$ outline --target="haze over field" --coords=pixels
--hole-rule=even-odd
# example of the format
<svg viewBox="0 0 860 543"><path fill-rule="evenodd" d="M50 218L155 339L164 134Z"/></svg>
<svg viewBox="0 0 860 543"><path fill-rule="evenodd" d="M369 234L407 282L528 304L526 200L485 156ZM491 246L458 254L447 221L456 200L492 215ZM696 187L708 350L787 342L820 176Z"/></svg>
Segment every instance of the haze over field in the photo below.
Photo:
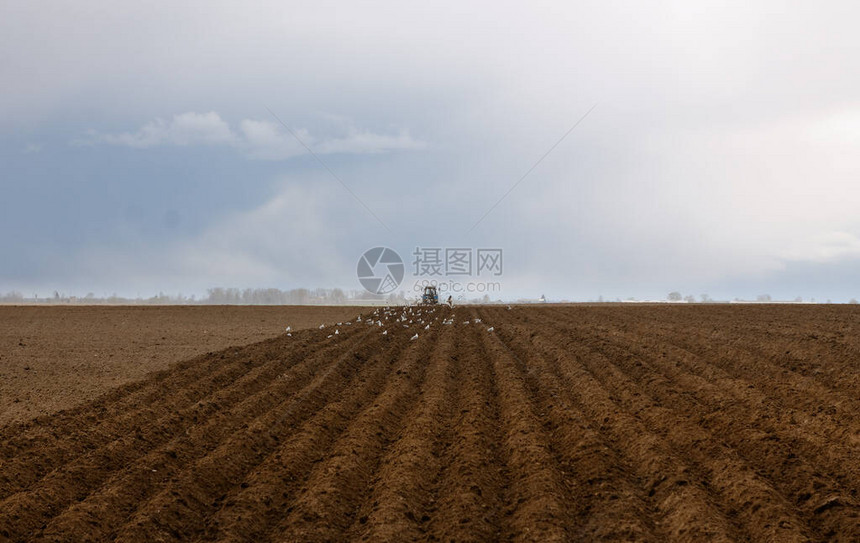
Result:
<svg viewBox="0 0 860 543"><path fill-rule="evenodd" d="M106 5L102 2L39 3L10 1L0 4L0 195L0 292L151 295L159 291L201 295L210 287L360 289L355 264L366 248L392 246L409 265L414 247L499 247L505 250L502 298L663 298L669 290L721 299L769 294L776 298L846 301L860 295L860 136L859 5L853 2L659 3L535 2L523 5L493 3L251 3L201 2ZM525 173L529 173L477 226L472 227Z"/></svg>

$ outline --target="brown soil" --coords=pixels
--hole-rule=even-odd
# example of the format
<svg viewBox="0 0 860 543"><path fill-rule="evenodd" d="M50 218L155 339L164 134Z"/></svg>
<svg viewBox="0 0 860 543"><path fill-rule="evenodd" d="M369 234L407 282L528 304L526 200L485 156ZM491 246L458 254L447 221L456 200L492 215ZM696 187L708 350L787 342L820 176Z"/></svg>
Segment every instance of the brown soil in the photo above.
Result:
<svg viewBox="0 0 860 543"><path fill-rule="evenodd" d="M138 380L150 372L166 368L177 361L237 344L246 344L277 336L289 325L295 330L354 318L362 308L352 307L268 307L214 306L105 307L95 306L0 306L0 425L48 414L92 400L116 386Z"/></svg>
<svg viewBox="0 0 860 543"><path fill-rule="evenodd" d="M851 307L747 306L544 306L425 309L399 320L401 309L377 326L367 321L304 331L193 358L119 388L93 402L37 420L0 429L0 538L15 541L345 541L860 541L860 312Z"/></svg>

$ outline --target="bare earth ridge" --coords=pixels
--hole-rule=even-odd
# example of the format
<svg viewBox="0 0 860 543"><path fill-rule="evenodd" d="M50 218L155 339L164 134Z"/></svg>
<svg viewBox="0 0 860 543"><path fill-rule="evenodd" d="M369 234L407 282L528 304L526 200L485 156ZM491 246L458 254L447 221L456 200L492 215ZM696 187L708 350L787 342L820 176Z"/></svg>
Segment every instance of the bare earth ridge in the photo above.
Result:
<svg viewBox="0 0 860 543"><path fill-rule="evenodd" d="M860 342L858 309L845 306L600 306L478 307L396 310L321 330L316 328L190 358L75 408L0 429L0 540L245 541L860 541Z"/></svg>
<svg viewBox="0 0 860 543"><path fill-rule="evenodd" d="M6 306L0 305L0 425L52 413L93 399L115 387L141 378L153 371L164 369L177 361L237 344L247 344L282 334L287 326L297 329L354 318L362 309L357 307L259 306Z"/></svg>

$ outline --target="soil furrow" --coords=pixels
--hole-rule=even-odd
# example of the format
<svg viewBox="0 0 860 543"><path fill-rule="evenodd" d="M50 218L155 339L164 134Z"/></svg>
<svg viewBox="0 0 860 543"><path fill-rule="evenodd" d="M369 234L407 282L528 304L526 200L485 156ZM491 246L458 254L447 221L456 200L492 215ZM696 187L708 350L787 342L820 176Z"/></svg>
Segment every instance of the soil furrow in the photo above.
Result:
<svg viewBox="0 0 860 543"><path fill-rule="evenodd" d="M76 459L133 436L146 436L150 433L169 434L165 429L177 424L176 411L202 401L212 392L230 384L249 372L277 361L268 345L226 350L196 361L204 368L195 368L191 382L183 365L175 379L160 374L150 378L134 393L121 398L114 404L106 400L101 400L67 414L68 420L33 431L24 430L21 436L7 441L2 457L15 456L14 462L0 463L0 499L28 489L50 473L53 466L68 464ZM299 347L292 352L287 364L299 363L320 339L311 337L302 341ZM136 393L142 390L148 391L146 397L138 398ZM199 375L200 369L208 369L208 374ZM137 398L133 403L126 403L130 396Z"/></svg>
<svg viewBox="0 0 860 543"><path fill-rule="evenodd" d="M860 541L860 315L860 307L678 304L563 305L371 308L351 325L310 330L191 358L70 410L0 428L0 542L37 541L595 541Z"/></svg>
<svg viewBox="0 0 860 543"><path fill-rule="evenodd" d="M508 464L509 490L510 497L507 501L505 515L509 517L502 538L522 541L564 541L569 539L573 524L570 492L561 476L558 460L550 450L549 439L535 410L534 401L526 386L520 361L499 340L493 332L484 325L476 328L481 355L492 360L500 406L499 412L503 429L503 444ZM485 312L478 312L486 322Z"/></svg>
<svg viewBox="0 0 860 543"><path fill-rule="evenodd" d="M507 473L499 449L501 441L498 411L493 392L491 362L482 358L464 341L463 351L457 354L462 376L452 429L453 440L443 453L439 478L432 492L434 505L427 526L428 539L443 541L499 541L501 534L501 511L504 505L504 486L507 480ZM474 312L460 311L454 325L465 338L468 329L460 322L466 318L474 318Z"/></svg>
<svg viewBox="0 0 860 543"><path fill-rule="evenodd" d="M208 405L193 406L188 412L176 413L170 416L169 422L161 421L146 426L82 456L67 464L61 464L29 490L11 495L2 502L0 512L0 529L6 529L11 533L26 534L45 524L50 518L59 514L69 505L84 498L110 476L113 471L123 469L148 452L179 436L184 436L189 428L196 428L204 423L207 417L230 405L224 397L225 405L215 402ZM288 369L294 373L305 366L297 365ZM237 394L232 401L248 399L242 394ZM209 392L220 390L223 397L225 389L218 387ZM179 460L178 455L171 463ZM137 492L136 487L128 488ZM148 479L153 478L150 472Z"/></svg>
<svg viewBox="0 0 860 543"><path fill-rule="evenodd" d="M306 363L283 367L279 365L266 372L269 379L262 381L254 379L251 390L241 382L220 391L210 401L212 408L208 410L194 410L185 417L189 423L185 429L173 434L170 441L150 447L138 459L121 464L120 469L97 490L50 521L43 531L45 538L62 541L64 533L74 533L76 527L87 526L91 534L109 535L129 516L136 506L161 488L164 483L207 454L249 421L256 420L281 403L283 398L297 393L329 357L337 357L362 340L358 337L337 345L327 345L319 354L307 358Z"/></svg>
<svg viewBox="0 0 860 543"><path fill-rule="evenodd" d="M702 326L692 327L687 322L669 325L649 320L644 322L648 329L648 335L656 335L668 343L702 357L731 375L752 383L764 380L769 381L768 394L780 394L775 399L784 400L799 409L825 416L852 413L860 409L860 401L854 388L845 385L858 381L857 366L840 371L841 377L834 383L826 384L819 379L820 360L816 360L813 367L805 370L801 366L788 362L786 354L790 354L791 346L787 344L781 354L769 355L755 347L760 341L749 336L746 330L730 335L721 332L718 326L708 328L707 336L701 333ZM833 365L834 351L828 350L828 367ZM766 343L774 346L779 343L770 337ZM623 325L628 326L637 320L628 318ZM860 422L856 422L853 431L860 432ZM828 398L828 402L821 402L819 398Z"/></svg>
<svg viewBox="0 0 860 543"><path fill-rule="evenodd" d="M614 541L621 540L658 541L665 538L663 534L659 537L651 519L656 508L651 508L637 478L631 474L633 470L616 450L591 425L581 410L577 409L555 365L530 346L530 329L521 327L505 319L498 332L506 347L517 355L528 369L526 378L540 408L545 414L545 423L551 433L554 452L560 458L560 473L567 480L571 495L569 509L576 519L569 540L588 541Z"/></svg>
<svg viewBox="0 0 860 543"><path fill-rule="evenodd" d="M659 442L668 445L704 479L703 487L707 488L723 503L729 515L737 518L742 526L752 537L785 541L807 541L811 536L808 526L799 519L790 503L773 487L720 440L714 439L705 430L669 409L650 400L640 387L615 367L612 362L587 343L587 337L568 343L564 353L566 357L575 356L578 364L598 381L613 403L627 413L632 413ZM692 478L689 472L680 480L684 487L690 484ZM557 336L559 332L551 331L546 335Z"/></svg>
<svg viewBox="0 0 860 543"><path fill-rule="evenodd" d="M401 371L402 354L405 349L418 347L402 337L396 339L393 334L387 340L393 346L386 346L386 359L373 367L335 400L325 405L317 413L288 436L277 450L262 462L237 486L218 499L220 507L208 520L203 540L242 541L260 541L287 514L301 487L308 479L314 466L325 460L337 441L355 417L381 394L391 373Z"/></svg>
<svg viewBox="0 0 860 543"><path fill-rule="evenodd" d="M384 357L385 351L379 348L385 341L369 329L361 334L371 334L351 350L334 360L330 359L299 392L287 397L275 408L252 421L245 421L241 428L209 454L188 467L164 484L157 494L139 505L137 509L117 532L118 538L128 541L145 540L156 538L165 540L188 539L203 533L206 518L220 505L218 498L223 495L272 452L294 428L310 417L350 383L366 368L367 362L375 357Z"/></svg>
<svg viewBox="0 0 860 543"><path fill-rule="evenodd" d="M427 523L431 520L432 486L441 469L441 455L445 445L451 440L449 422L453 416L454 403L460 376L460 355L463 345L453 325L444 325L438 345L427 362L427 377L419 400L406 418L407 424L397 441L390 446L371 486L373 490L358 513L358 522L353 523L348 536L349 540L371 541L418 540L425 536Z"/></svg>
<svg viewBox="0 0 860 543"><path fill-rule="evenodd" d="M665 309L655 325L682 333L708 337L765 355L786 364L788 368L816 379L825 379L825 383L835 389L844 389L846 375L854 378L848 383L855 387L860 380L857 371L860 367L860 340L857 335L860 330L860 317L855 308L843 306L818 307L812 312L808 308L788 306L755 306L728 308L721 306ZM823 367L819 362L822 357L828 358L828 364ZM695 318L690 318L694 311ZM801 321L803 326L796 326Z"/></svg>
<svg viewBox="0 0 860 543"><path fill-rule="evenodd" d="M690 350L677 346L673 337L667 334L653 334L648 341L635 334L629 334L615 342L618 348L628 351L635 348L660 368L664 376L671 380L682 380L697 391L696 398L727 416L722 418L733 425L729 435L734 437L740 432L753 432L737 441L740 447L755 443L776 453L764 455L767 470L775 469L774 478L792 485L805 483L816 487L820 491L797 490L797 503L803 507L817 508L816 500L809 501L816 494L832 495L824 490L827 486L794 472L790 478L785 475L796 470L796 464L806 462L809 470L818 471L822 470L840 486L850 489L860 488L860 468L852 459L857 457L860 440L860 427L856 417L840 416L833 410L807 412L797 408L791 399L776 397L764 379L750 380L737 379ZM753 457L762 457L761 453L749 453ZM858 411L843 405L850 413ZM828 396L823 402L832 401Z"/></svg>
<svg viewBox="0 0 860 543"><path fill-rule="evenodd" d="M555 374L567 392L566 398L576 410L584 413L589 421L589 427L607 440L610 450L617 451L626 464L630 466L641 482L640 495L645 494L656 513L654 521L655 530L670 539L696 541L700 540L733 541L740 532L735 524L724 512L716 508L710 495L707 481L698 477L690 464L681 458L658 436L652 432L633 414L619 408L612 394L565 346L565 342L576 342L577 338L566 338L561 341L548 341L538 333L536 326L530 336L529 344L520 348L536 350L552 364ZM610 529L604 523L599 529Z"/></svg>
<svg viewBox="0 0 860 543"><path fill-rule="evenodd" d="M388 377L386 387L373 403L357 416L334 445L328 457L314 467L304 489L297 496L283 522L269 534L272 541L334 541L343 539L345 532L356 519L356 514L365 496L373 490L368 487L389 444L393 441L400 429L411 404L417 396L426 374L427 360L440 334L441 326L437 324L428 331L422 330L424 341L406 352L396 370Z"/></svg>
<svg viewBox="0 0 860 543"><path fill-rule="evenodd" d="M650 398L696 422L712 435L719 435L748 464L767 477L771 484L799 508L807 522L822 536L832 536L839 527L849 527L844 535L860 540L860 516L857 502L849 494L850 489L860 487L849 472L841 472L839 465L851 466L852 457L849 452L832 464L838 473L821 473L821 458L830 452L808 445L807 441L792 439L789 432L781 430L792 426L780 420L782 413L765 402L758 403L753 410L718 390L706 381L689 373L672 371L664 358L653 357L637 348L638 342L636 338L625 337L616 345L612 339L605 339L597 348L635 382L646 385ZM845 481L849 486L845 487L836 480Z"/></svg>

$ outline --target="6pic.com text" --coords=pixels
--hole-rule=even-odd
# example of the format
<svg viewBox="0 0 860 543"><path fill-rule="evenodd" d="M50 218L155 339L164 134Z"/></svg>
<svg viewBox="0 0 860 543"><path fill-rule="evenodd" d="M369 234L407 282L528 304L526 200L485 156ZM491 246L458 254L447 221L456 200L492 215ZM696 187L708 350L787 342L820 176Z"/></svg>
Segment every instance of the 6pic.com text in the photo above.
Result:
<svg viewBox="0 0 860 543"><path fill-rule="evenodd" d="M423 292L424 288L428 286L434 286L440 294L447 293L456 294L479 293L497 293L502 291L501 281L471 281L463 283L453 280L442 280L423 278L425 279L416 279L412 290L417 293Z"/></svg>

